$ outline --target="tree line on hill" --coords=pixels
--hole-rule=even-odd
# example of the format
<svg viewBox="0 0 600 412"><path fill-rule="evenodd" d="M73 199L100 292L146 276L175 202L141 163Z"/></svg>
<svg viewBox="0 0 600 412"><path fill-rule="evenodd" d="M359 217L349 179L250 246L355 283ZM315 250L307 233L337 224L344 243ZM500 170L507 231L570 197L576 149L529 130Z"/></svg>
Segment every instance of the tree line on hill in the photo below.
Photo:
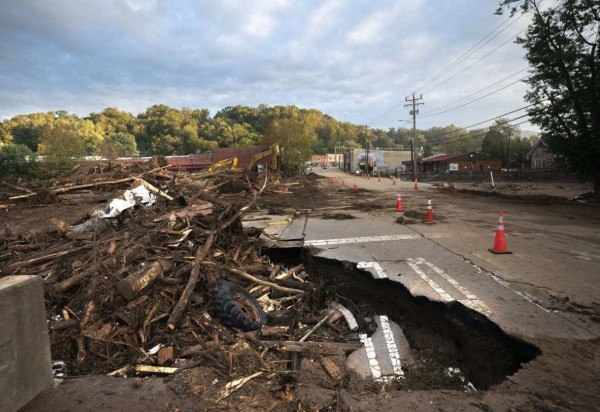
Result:
<svg viewBox="0 0 600 412"><path fill-rule="evenodd" d="M31 161L37 155L44 156L48 164L59 165L59 170L68 167L71 160L91 155L96 155L111 159L118 157L186 154L210 151L219 147L240 147L278 143L283 147L283 167L289 170L296 170L313 154L331 153L342 148L361 148L368 142L371 148L383 148L409 151L413 130L401 127L384 130L340 121L315 109L302 109L295 106L275 106L261 105L253 107L239 105L224 108L211 117L207 109L174 108L157 103L136 116L114 108L107 108L100 112L81 117L66 111L58 111L17 115L0 123L0 174L25 174L31 171ZM507 139L511 138L512 152L511 161L523 162L525 154L531 146L531 140L520 139L518 130L500 118L489 130L467 130L453 125L422 130L417 130L417 146L425 156L437 153L453 153L480 151L497 158L505 159Z"/></svg>

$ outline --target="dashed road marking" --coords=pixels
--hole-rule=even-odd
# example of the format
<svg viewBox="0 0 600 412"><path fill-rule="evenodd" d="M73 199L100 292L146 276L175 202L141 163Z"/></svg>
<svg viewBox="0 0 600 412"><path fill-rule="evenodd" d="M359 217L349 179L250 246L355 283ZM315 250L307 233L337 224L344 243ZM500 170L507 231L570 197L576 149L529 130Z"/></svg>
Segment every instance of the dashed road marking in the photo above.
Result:
<svg viewBox="0 0 600 412"><path fill-rule="evenodd" d="M474 294L461 285L444 271L430 262L422 258L416 258L412 259L408 259L407 262L411 268L435 290L445 301L450 302L455 300L451 296L417 266L422 264L427 266L454 287L454 288L467 299L460 299L459 302L472 309L485 315L490 316L492 313L491 309Z"/></svg>
<svg viewBox="0 0 600 412"><path fill-rule="evenodd" d="M357 264L357 268L360 269L365 269L370 268L374 269L375 273L374 276L379 279L387 279L388 277L384 270L383 269L377 262L358 262Z"/></svg>
<svg viewBox="0 0 600 412"><path fill-rule="evenodd" d="M411 234L407 235L388 235L380 236L364 237L344 238L334 239L314 240L304 241L305 246L323 246L334 245L347 244L358 243L379 242L384 241L407 240L413 240L422 238L422 236L417 234Z"/></svg>
<svg viewBox="0 0 600 412"><path fill-rule="evenodd" d="M401 366L400 354L399 353L392 330L391 330L388 317L384 315L378 317L379 318L384 337L391 361L394 375L402 377L404 376Z"/></svg>
<svg viewBox="0 0 600 412"><path fill-rule="evenodd" d="M373 378L374 380L380 379L382 375L380 366L376 356L376 354L372 339L365 334L359 334L360 341L364 346L366 350L366 353Z"/></svg>

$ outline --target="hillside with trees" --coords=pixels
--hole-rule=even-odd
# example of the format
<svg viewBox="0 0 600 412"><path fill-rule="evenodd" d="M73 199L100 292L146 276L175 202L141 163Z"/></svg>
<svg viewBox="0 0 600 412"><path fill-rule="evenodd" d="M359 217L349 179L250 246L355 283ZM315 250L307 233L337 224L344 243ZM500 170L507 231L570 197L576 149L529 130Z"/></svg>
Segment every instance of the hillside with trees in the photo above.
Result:
<svg viewBox="0 0 600 412"><path fill-rule="evenodd" d="M3 158L20 157L5 170L21 170L23 161L35 153L57 163L82 156L97 155L109 159L126 156L176 155L205 152L220 147L240 147L278 143L284 147L294 147L294 151L289 151L282 156L289 157L287 162L296 166L309 158L311 154L331 153L343 147L348 148L364 147L367 141L374 148L409 150L413 130L406 128L391 128L387 131L340 121L315 109L304 109L293 106L269 106L264 104L254 107L238 105L224 108L211 117L208 109L174 108L158 103L137 116L114 108L107 108L100 112L83 117L63 111L19 115L0 123L0 154ZM423 155L472 151L480 151L486 138L479 130L468 130L452 125L417 131L417 148L423 148ZM494 147L489 154L498 155L503 145L496 140Z"/></svg>

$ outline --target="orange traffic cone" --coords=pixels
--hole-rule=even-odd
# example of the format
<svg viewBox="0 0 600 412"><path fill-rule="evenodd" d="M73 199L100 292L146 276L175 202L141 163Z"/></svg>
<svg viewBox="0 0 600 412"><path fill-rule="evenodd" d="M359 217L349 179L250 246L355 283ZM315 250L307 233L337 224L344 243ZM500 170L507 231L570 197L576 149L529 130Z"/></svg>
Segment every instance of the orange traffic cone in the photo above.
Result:
<svg viewBox="0 0 600 412"><path fill-rule="evenodd" d="M413 187L414 191L415 190L419 189L418 184L418 183L415 179Z"/></svg>
<svg viewBox="0 0 600 412"><path fill-rule="evenodd" d="M346 186L345 183L344 179L342 177L341 182L341 184L344 188Z"/></svg>
<svg viewBox="0 0 600 412"><path fill-rule="evenodd" d="M506 236L505 233L503 219L503 212L500 211L499 214L498 225L497 229L493 248L491 248L488 250L495 254L512 254L512 252L507 250Z"/></svg>
<svg viewBox="0 0 600 412"><path fill-rule="evenodd" d="M378 182L381 182L381 175L379 172L378 177Z"/></svg>
<svg viewBox="0 0 600 412"><path fill-rule="evenodd" d="M357 186L355 180L352 188L352 190L357 190Z"/></svg>
<svg viewBox="0 0 600 412"><path fill-rule="evenodd" d="M457 185L454 185L453 188L452 194L453 196L457 196L459 193Z"/></svg>
<svg viewBox="0 0 600 412"><path fill-rule="evenodd" d="M431 200L428 200L428 204L424 221L424 223L429 224L433 224L435 223L433 215L433 210L431 204Z"/></svg>
<svg viewBox="0 0 600 412"><path fill-rule="evenodd" d="M394 176L392 183L392 185L396 185L396 179Z"/></svg>
<svg viewBox="0 0 600 412"><path fill-rule="evenodd" d="M401 196L399 191L397 197L396 211L399 212L404 212Z"/></svg>

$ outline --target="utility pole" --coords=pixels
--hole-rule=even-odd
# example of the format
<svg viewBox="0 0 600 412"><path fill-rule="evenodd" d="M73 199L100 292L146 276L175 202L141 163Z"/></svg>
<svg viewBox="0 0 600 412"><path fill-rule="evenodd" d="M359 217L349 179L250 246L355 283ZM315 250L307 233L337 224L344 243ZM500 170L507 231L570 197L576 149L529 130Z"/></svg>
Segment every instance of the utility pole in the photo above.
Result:
<svg viewBox="0 0 600 412"><path fill-rule="evenodd" d="M367 136L366 139L366 154L365 171L368 176L369 174L369 141Z"/></svg>
<svg viewBox="0 0 600 412"><path fill-rule="evenodd" d="M422 94L419 98L415 98L414 92L411 97L406 97L405 101L412 103L406 104L405 103L404 107L413 107L409 112L413 118L413 135L411 143L411 159L413 175L413 182L416 182L417 178L417 169L415 149L416 143L416 116L418 112L417 106L425 104L417 101L422 100Z"/></svg>

